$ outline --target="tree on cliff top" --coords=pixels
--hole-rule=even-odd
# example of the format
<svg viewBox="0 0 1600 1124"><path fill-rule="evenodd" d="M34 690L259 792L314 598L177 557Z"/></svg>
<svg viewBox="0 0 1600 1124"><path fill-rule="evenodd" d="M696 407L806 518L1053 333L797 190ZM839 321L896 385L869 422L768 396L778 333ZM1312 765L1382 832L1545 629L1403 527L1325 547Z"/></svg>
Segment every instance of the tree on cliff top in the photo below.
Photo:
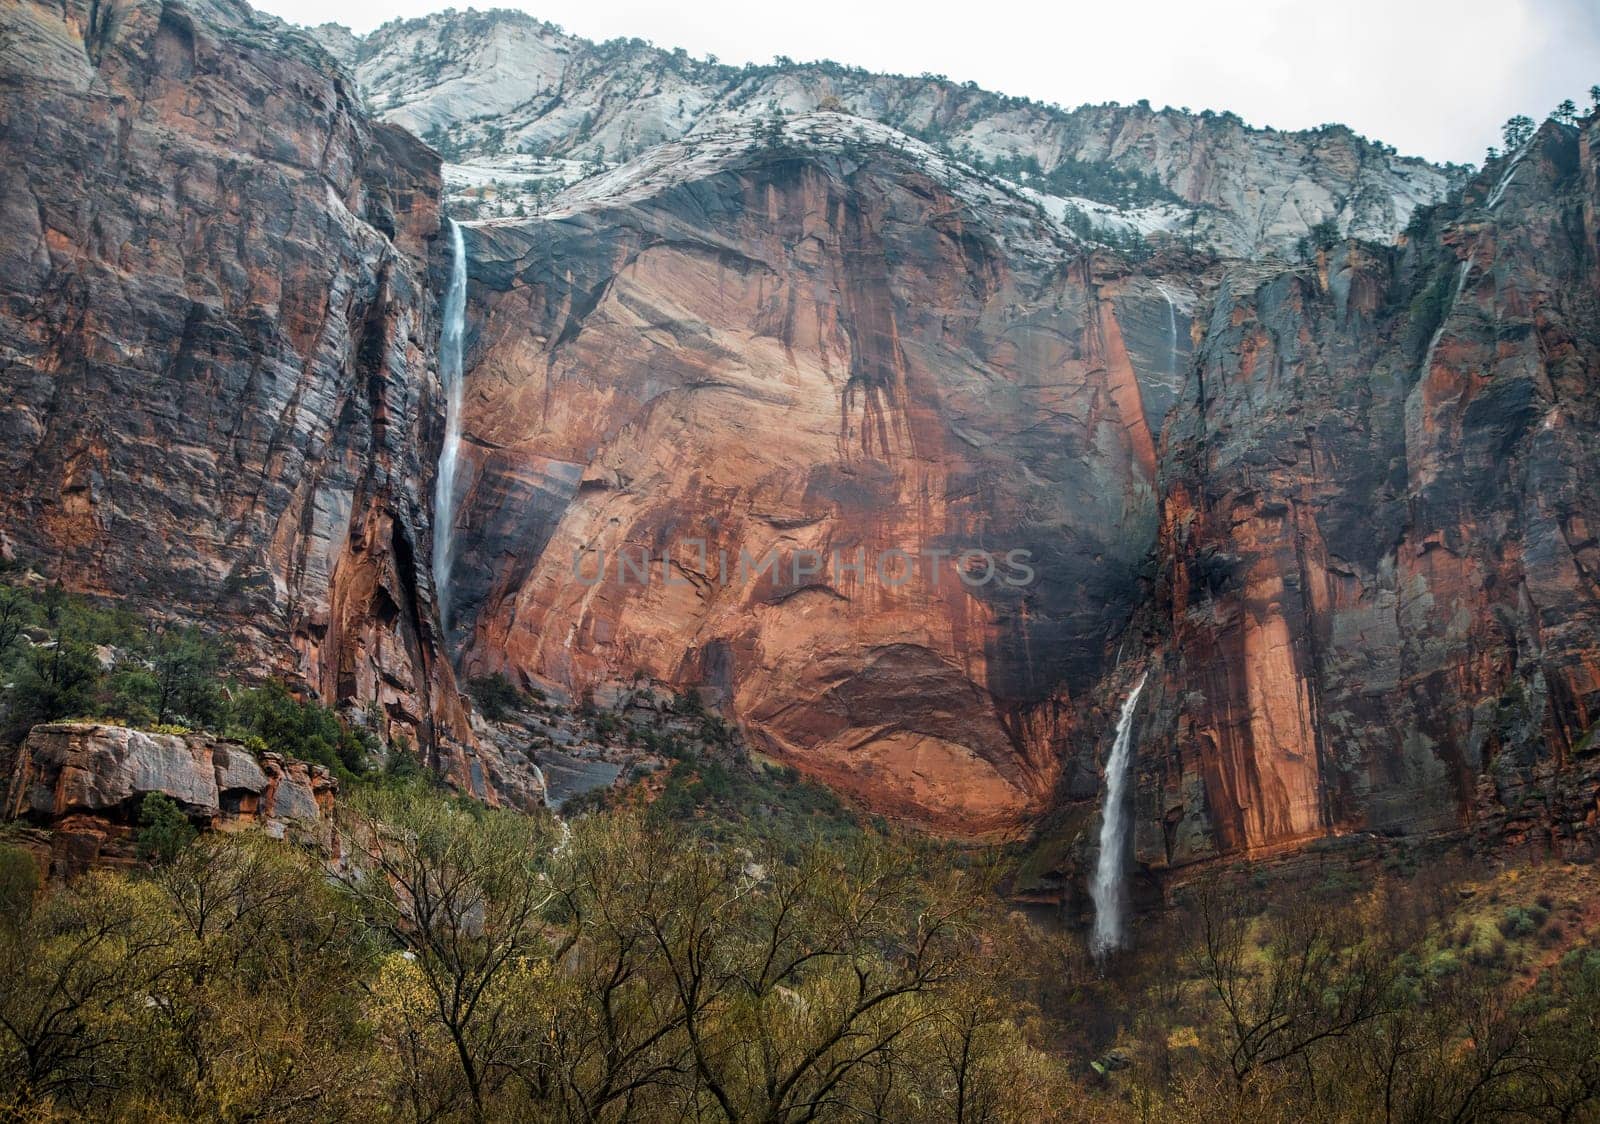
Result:
<svg viewBox="0 0 1600 1124"><path fill-rule="evenodd" d="M103 674L95 649L62 637L52 645L34 648L21 663L7 696L7 740L17 740L35 725L90 713L94 709L95 690Z"/></svg>
<svg viewBox="0 0 1600 1124"><path fill-rule="evenodd" d="M23 591L11 586L0 586L0 667L4 666L6 658L20 637L23 629L35 619L32 601Z"/></svg>
<svg viewBox="0 0 1600 1124"><path fill-rule="evenodd" d="M1503 127L1502 132L1503 138L1508 151L1520 148L1532 138L1536 128L1536 124L1531 118L1524 115L1518 115L1509 119Z"/></svg>
<svg viewBox="0 0 1600 1124"><path fill-rule="evenodd" d="M760 136L763 147L770 149L776 149L782 147L784 140L784 122L782 114L778 109L774 108L762 126Z"/></svg>
<svg viewBox="0 0 1600 1124"><path fill-rule="evenodd" d="M235 699L232 710L233 732L243 737L255 736L271 751L324 765L335 772L352 777L366 772L368 754L375 746L375 739L371 732L346 725L335 712L312 701L297 699L283 682L272 680L260 687L244 692Z"/></svg>

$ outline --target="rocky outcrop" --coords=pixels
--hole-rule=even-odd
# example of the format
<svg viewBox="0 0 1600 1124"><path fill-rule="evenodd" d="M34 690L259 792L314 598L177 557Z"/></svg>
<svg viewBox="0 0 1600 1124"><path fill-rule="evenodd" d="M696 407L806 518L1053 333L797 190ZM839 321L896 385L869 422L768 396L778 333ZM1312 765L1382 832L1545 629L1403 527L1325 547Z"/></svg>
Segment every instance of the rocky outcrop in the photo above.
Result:
<svg viewBox="0 0 1600 1124"><path fill-rule="evenodd" d="M1529 145L1473 182L1461 207L1436 213L1396 250L1343 244L1302 269L1234 268L1220 284L1184 394L1165 431L1157 594L1142 622L1152 668L1140 758L1138 861L1158 870L1220 853L1259 853L1319 835L1361 830L1408 834L1476 829L1512 841L1595 839L1595 730L1600 718L1600 442L1600 300L1595 159L1600 125L1592 118L1581 130L1549 122Z"/></svg>
<svg viewBox="0 0 1600 1124"><path fill-rule="evenodd" d="M1191 292L1102 263L1013 191L981 182L926 150L907 154L851 119L826 113L792 123L780 145L740 128L653 157L587 185L539 220L470 228L472 279L456 599L466 668L551 680L573 692L638 676L710 689L769 751L881 809L942 828L976 833L1014 824L1049 801L1076 695L1095 684L1140 593L1140 567L1155 539L1154 444L1188 354ZM1030 553L1034 577L1008 585L1010 551ZM916 557L908 572L891 551Z"/></svg>
<svg viewBox="0 0 1600 1124"><path fill-rule="evenodd" d="M361 82L385 118L433 139L470 165L461 182L510 190L531 177L543 181L566 174L558 164L532 169L510 154L522 153L580 161L625 160L655 145L724 128L727 122L836 109L1017 174L1029 163L1058 198L1097 213L1083 198L1127 203L1105 188L1122 178L1144 177L1162 189L1134 201L1161 205L1145 219L1236 255L1289 249L1314 223L1331 218L1350 236L1389 241L1402 230L1416 207L1441 200L1463 172L1405 158L1338 125L1300 133L1250 128L1233 115L1103 104L1066 110L938 78L881 75L828 63L741 68L701 61L633 39L594 44L518 12L468 10L391 23L358 40L334 25L317 30L320 38L353 62ZM1094 166L1102 176L1049 178L1075 162Z"/></svg>
<svg viewBox="0 0 1600 1124"><path fill-rule="evenodd" d="M0 510L9 548L80 588L228 628L260 668L305 680L328 705L377 701L387 728L439 751L441 767L463 779L469 770L446 732L466 730L449 667L438 648L429 575L428 499L441 414L434 368L440 180L437 155L402 130L368 118L350 77L311 40L230 0L44 3L24 0L0 10L0 398Z"/></svg>
<svg viewBox="0 0 1600 1124"><path fill-rule="evenodd" d="M53 863L58 874L73 873L101 861L127 860L133 856L131 839L144 797L157 793L171 798L195 823L220 830L255 824L277 836L292 835L331 850L335 846L331 817L338 784L326 768L265 752L258 757L241 744L201 735L159 734L97 723L69 722L36 727L20 748L6 795L6 816L53 829Z"/></svg>

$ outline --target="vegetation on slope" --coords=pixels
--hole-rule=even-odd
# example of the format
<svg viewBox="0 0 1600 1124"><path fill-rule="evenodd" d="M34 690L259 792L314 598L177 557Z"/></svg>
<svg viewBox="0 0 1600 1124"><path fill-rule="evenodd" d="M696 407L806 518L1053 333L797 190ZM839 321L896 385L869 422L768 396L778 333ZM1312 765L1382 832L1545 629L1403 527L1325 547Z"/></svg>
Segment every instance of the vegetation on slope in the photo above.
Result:
<svg viewBox="0 0 1600 1124"><path fill-rule="evenodd" d="M984 882L973 871L923 862L913 840L862 837L847 844L803 843L788 857L768 848L730 847L630 811L583 818L563 832L551 820L472 807L425 791L368 789L342 812L349 858L335 867L254 834L204 836L148 871L95 873L27 908L0 938L0 1100L28 1118L511 1119L535 1120L812 1119L1047 1120L1064 1093L1064 1068L1030 1042L1029 1011L985 952L1006 936Z"/></svg>
<svg viewBox="0 0 1600 1124"><path fill-rule="evenodd" d="M124 606L98 603L53 584L26 584L0 584L0 746L14 745L36 724L75 718L94 719L164 732L207 731L237 739L256 752L272 752L325 765L347 781L367 771L379 743L367 728L341 719L334 711L295 694L283 681L243 682L231 646L197 628L145 620Z"/></svg>
<svg viewBox="0 0 1600 1124"><path fill-rule="evenodd" d="M982 862L886 831L843 837L719 841L687 824L633 807L591 813L568 822L487 809L420 786L364 786L340 811L345 856L333 862L257 834L163 835L145 869L95 872L41 898L20 848L0 846L6 921L0 932L0 1111L26 1119L797 1120L1585 1120L1600 1112L1600 883L1591 867L1550 864L1476 879L1448 862L1421 870L1405 861L1313 884L1299 872L1227 871L1181 890L1175 915L1145 927L1138 951L1096 967L1073 934L1047 931L1005 913Z"/></svg>
<svg viewBox="0 0 1600 1124"><path fill-rule="evenodd" d="M235 731L259 747L330 760L346 774L336 857L300 849L254 831L197 834L173 801L149 796L132 828L141 864L42 888L39 832L0 834L0 1118L26 1119L545 1120L1582 1120L1600 1118L1600 884L1593 867L1555 863L1489 872L1448 851L1425 858L1392 841L1322 847L1272 864L1217 871L1175 891L1168 913L1144 920L1132 951L1096 964L1075 928L1039 926L1012 912L998 888L1030 889L1065 860L1046 847L1009 872L993 853L907 836L744 747L736 732L689 694L618 712L584 701L573 715L603 741L660 762L567 807L567 820L489 809L433 786L405 752L374 777L356 731L278 683L246 688L228 678L231 655L200 633L162 628L37 583L0 589L7 713L85 712ZM556 714L557 705L492 676L470 684L484 712ZM83 679L48 682L49 661L65 649Z"/></svg>

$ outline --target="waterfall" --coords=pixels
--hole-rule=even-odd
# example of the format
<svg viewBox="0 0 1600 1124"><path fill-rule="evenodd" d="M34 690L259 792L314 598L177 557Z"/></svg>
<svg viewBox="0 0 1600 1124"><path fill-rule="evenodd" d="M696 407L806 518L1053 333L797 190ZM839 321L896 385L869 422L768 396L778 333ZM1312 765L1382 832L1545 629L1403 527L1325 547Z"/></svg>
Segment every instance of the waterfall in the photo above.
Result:
<svg viewBox="0 0 1600 1124"><path fill-rule="evenodd" d="M463 345L467 280L467 260L462 230L455 220L451 219L452 269L444 304L439 363L440 379L447 396L446 432L437 472L434 504L433 575L441 625L447 634L451 626L451 581L455 550L455 480L461 438L463 386Z"/></svg>
<svg viewBox="0 0 1600 1124"><path fill-rule="evenodd" d="M1175 303L1171 293L1166 286L1158 282L1156 286L1167 304L1169 323L1169 358L1168 371L1169 375L1175 378L1177 374L1177 345L1178 341Z"/></svg>
<svg viewBox="0 0 1600 1124"><path fill-rule="evenodd" d="M1090 889L1096 912L1091 941L1091 950L1098 960L1125 943L1123 929L1126 894L1123 873L1123 857L1131 820L1127 812L1127 790L1132 761L1132 726L1137 704L1147 677L1148 672L1141 675L1123 706L1118 719L1113 746L1105 768L1106 783L1096 869Z"/></svg>
<svg viewBox="0 0 1600 1124"><path fill-rule="evenodd" d="M1533 143L1531 139L1518 151L1510 161L1508 166L1486 202L1486 209L1493 209L1500 203L1506 190L1510 185L1520 164L1531 149Z"/></svg>
<svg viewBox="0 0 1600 1124"><path fill-rule="evenodd" d="M1475 260L1474 250L1462 264L1451 297L1450 304L1443 309L1439 324L1426 349L1419 375L1425 377L1431 369L1434 353L1446 329L1450 317L1463 292Z"/></svg>

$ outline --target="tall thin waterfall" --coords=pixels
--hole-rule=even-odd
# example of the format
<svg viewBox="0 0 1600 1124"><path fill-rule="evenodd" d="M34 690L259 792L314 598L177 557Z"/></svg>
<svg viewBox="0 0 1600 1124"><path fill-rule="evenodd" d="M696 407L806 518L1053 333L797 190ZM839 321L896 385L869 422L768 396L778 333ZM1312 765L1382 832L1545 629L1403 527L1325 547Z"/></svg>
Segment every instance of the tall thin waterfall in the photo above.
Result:
<svg viewBox="0 0 1600 1124"><path fill-rule="evenodd" d="M1520 165L1532 147L1533 143L1531 138L1513 157L1499 181L1486 202L1486 208L1493 209L1499 204L1512 181Z"/></svg>
<svg viewBox="0 0 1600 1124"><path fill-rule="evenodd" d="M1106 783L1096 869L1090 889L1096 912L1091 939L1091 950L1097 958L1124 944L1124 917L1126 901L1123 862L1131 819L1128 813L1127 786L1132 760L1132 724L1138 701L1147 677L1148 672L1142 674L1121 709L1112 749L1105 768Z"/></svg>
<svg viewBox="0 0 1600 1124"><path fill-rule="evenodd" d="M1439 324L1426 349L1420 372L1424 376L1431 370L1433 357L1438 344L1448 324L1449 318L1460 298L1475 262L1475 250L1461 265L1456 284L1452 292L1451 302L1442 312Z"/></svg>
<svg viewBox="0 0 1600 1124"><path fill-rule="evenodd" d="M450 223L452 243L452 270L444 303L439 366L441 382L447 394L446 434L437 471L434 505L433 574L442 627L448 631L451 626L451 581L455 555L455 480L461 439L463 387L463 345L467 280L467 262L463 233L453 218Z"/></svg>
<svg viewBox="0 0 1600 1124"><path fill-rule="evenodd" d="M1175 377L1177 373L1177 345L1178 339L1175 303L1171 293L1164 284L1157 283L1157 288L1167 304L1169 317L1169 355L1168 374Z"/></svg>

